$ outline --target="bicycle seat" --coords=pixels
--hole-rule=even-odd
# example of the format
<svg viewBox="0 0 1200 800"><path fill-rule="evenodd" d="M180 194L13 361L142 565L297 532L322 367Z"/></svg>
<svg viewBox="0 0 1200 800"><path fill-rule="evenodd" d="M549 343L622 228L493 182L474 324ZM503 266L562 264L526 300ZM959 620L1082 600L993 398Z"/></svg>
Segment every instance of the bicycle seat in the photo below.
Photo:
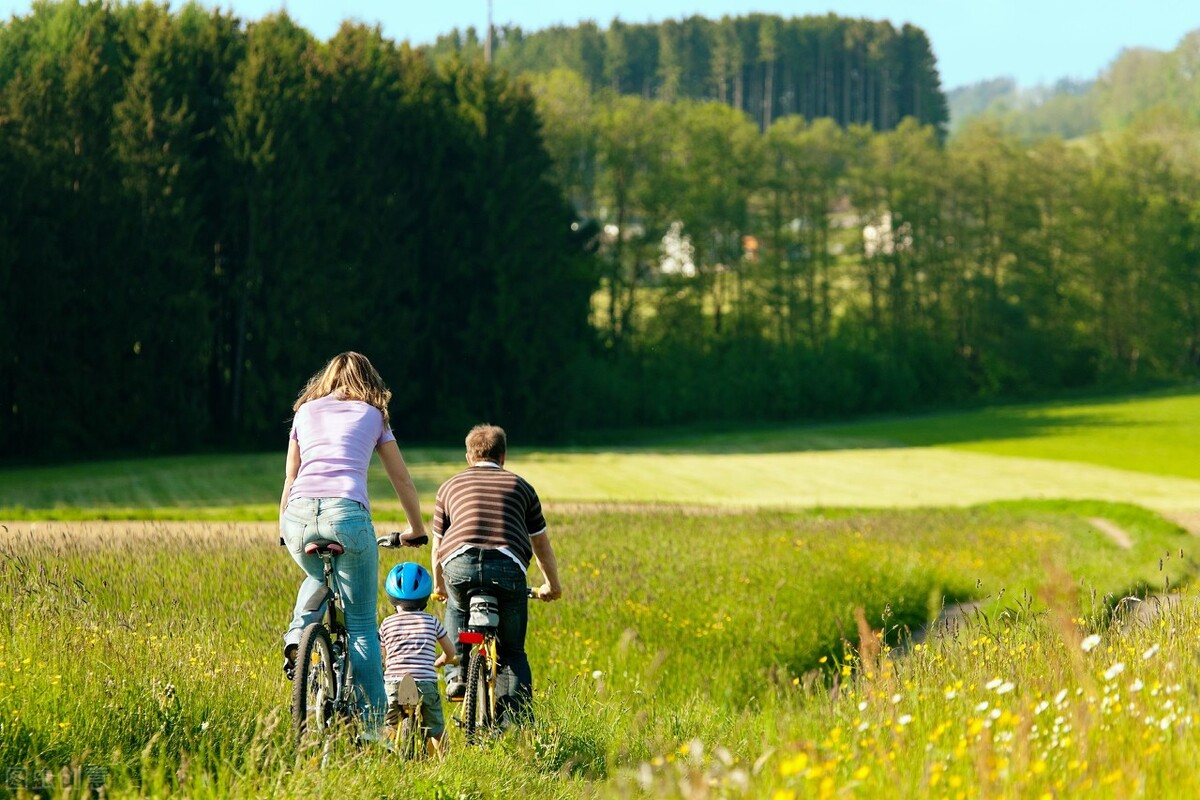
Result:
<svg viewBox="0 0 1200 800"><path fill-rule="evenodd" d="M399 706L414 706L420 703L420 694L415 679L410 675L406 674L400 679L395 688L395 703Z"/></svg>
<svg viewBox="0 0 1200 800"><path fill-rule="evenodd" d="M490 595L478 594L471 597L469 603L469 614L468 623L469 627L490 628L499 627L498 604L497 598Z"/></svg>
<svg viewBox="0 0 1200 800"><path fill-rule="evenodd" d="M316 540L305 545L304 552L309 555L327 556L337 556L344 553L344 547L338 542L331 540Z"/></svg>

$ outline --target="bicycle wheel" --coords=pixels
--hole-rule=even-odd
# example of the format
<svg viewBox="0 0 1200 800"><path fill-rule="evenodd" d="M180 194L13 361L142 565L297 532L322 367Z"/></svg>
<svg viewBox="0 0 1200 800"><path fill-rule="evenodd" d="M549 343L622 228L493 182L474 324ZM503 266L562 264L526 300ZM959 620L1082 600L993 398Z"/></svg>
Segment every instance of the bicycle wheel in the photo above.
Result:
<svg viewBox="0 0 1200 800"><path fill-rule="evenodd" d="M334 722L334 709L336 690L332 642L326 629L321 623L312 623L303 631L297 653L292 709L295 736L298 740L307 733L323 735Z"/></svg>
<svg viewBox="0 0 1200 800"><path fill-rule="evenodd" d="M463 704L463 726L468 742L474 742L481 732L490 728L493 722L492 714L493 706L488 675L490 671L487 656L477 651L473 651L468 662L466 689Z"/></svg>
<svg viewBox="0 0 1200 800"><path fill-rule="evenodd" d="M423 733L421 728L419 710L403 716L397 735L397 744L401 757L405 759L414 759L423 757L426 751Z"/></svg>

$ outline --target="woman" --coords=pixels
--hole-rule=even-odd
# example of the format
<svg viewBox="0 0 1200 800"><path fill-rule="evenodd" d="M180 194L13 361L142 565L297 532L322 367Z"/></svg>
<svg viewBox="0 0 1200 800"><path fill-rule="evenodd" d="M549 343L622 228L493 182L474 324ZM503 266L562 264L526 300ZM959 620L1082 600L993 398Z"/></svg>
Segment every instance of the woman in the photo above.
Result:
<svg viewBox="0 0 1200 800"><path fill-rule="evenodd" d="M358 702L368 734L376 732L387 706L376 620L378 584L378 553L367 494L367 472L372 452L377 453L395 490L414 536L425 536L418 495L389 425L388 403L392 395L367 357L351 351L338 355L308 381L295 403L280 508L282 537L291 554L307 575L299 591L292 621L284 638L285 672L292 679L297 646L305 626L319 620L322 612L305 610L311 598L323 588L322 559L304 553L305 544L318 540L336 540L346 550L336 561L345 612L345 624L351 641L351 662L360 692Z"/></svg>

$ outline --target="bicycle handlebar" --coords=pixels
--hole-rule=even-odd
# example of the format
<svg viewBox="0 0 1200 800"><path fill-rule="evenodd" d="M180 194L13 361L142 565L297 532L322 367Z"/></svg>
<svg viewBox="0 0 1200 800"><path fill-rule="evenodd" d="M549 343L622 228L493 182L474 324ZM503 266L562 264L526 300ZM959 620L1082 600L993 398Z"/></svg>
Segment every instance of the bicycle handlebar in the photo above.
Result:
<svg viewBox="0 0 1200 800"><path fill-rule="evenodd" d="M376 538L377 546L385 548L414 547L420 547L426 545L429 540L428 534L416 535L410 527L402 531L393 531L385 535Z"/></svg>

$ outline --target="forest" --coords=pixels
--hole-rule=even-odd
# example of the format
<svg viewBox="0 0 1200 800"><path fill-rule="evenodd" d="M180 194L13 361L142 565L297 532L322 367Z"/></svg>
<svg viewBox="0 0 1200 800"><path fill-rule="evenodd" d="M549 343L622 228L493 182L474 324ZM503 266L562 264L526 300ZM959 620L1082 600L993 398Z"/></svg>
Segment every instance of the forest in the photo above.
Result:
<svg viewBox="0 0 1200 800"><path fill-rule="evenodd" d="M562 65L538 72L489 66L471 53L432 55L351 23L323 43L280 13L252 23L200 7L48 2L0 27L0 458L17 461L280 446L302 381L336 352L353 348L369 354L393 389L392 418L401 440L450 442L480 419L503 424L518 441L573 441L642 426L792 421L948 406L1194 377L1200 362L1200 177L1192 117L1158 109L1139 114L1117 135L1080 142L1051 137L1029 144L994 121L969 125L947 141L936 121L907 117L893 126L736 106L729 98L634 91Z"/></svg>
<svg viewBox="0 0 1200 800"><path fill-rule="evenodd" d="M778 117L797 114L810 119L827 117L843 125L866 124L877 130L891 130L907 117L943 130L949 116L930 43L924 31L907 23L897 29L890 22L839 17L833 14L793 18L755 14L711 20L698 16L652 24L629 24L616 19L603 31L594 23L526 32L515 26L502 26L493 33L493 56L496 66L514 73L545 73L562 67L581 76L591 91L606 86L615 92L668 101L683 99L716 101L746 113L764 130ZM444 34L426 51L436 62L448 57L482 58L486 43L474 29Z"/></svg>

